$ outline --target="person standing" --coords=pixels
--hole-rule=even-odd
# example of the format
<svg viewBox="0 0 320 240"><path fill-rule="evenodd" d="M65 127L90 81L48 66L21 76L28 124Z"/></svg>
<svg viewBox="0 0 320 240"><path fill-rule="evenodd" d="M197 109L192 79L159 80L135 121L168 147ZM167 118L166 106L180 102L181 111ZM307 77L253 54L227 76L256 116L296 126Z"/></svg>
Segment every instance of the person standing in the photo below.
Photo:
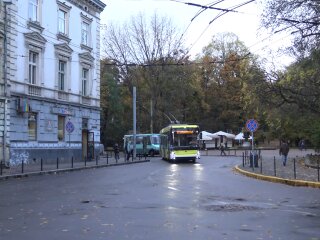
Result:
<svg viewBox="0 0 320 240"><path fill-rule="evenodd" d="M130 156L133 155L133 147L131 141L129 141L127 142L126 151L126 155L127 153L126 160L129 161L130 160Z"/></svg>
<svg viewBox="0 0 320 240"><path fill-rule="evenodd" d="M114 155L117 162L119 159L119 147L117 143L115 143L114 146Z"/></svg>
<svg viewBox="0 0 320 240"><path fill-rule="evenodd" d="M305 149L305 140L303 139L301 139L299 143L299 147L301 151Z"/></svg>
<svg viewBox="0 0 320 240"><path fill-rule="evenodd" d="M279 155L281 156L283 164L283 166L286 166L287 158L289 150L289 146L287 142L283 140L282 140L279 151Z"/></svg>

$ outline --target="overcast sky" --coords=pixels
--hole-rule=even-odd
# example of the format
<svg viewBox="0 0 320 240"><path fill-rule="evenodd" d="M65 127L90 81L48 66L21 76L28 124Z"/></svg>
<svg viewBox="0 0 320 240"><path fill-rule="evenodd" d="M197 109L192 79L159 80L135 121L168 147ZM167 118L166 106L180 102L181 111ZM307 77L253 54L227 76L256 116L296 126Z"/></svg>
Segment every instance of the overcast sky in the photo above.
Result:
<svg viewBox="0 0 320 240"><path fill-rule="evenodd" d="M260 24L259 16L262 10L262 6L254 2L248 4L235 10L238 12L230 12L221 17L209 24L220 12L216 10L209 9L203 12L191 22L191 20L198 12L201 9L184 3L194 3L202 5L206 5L218 1L208 0L101 0L107 5L101 16L101 23L107 25L111 22L121 24L130 19L130 17L139 13L144 13L148 16L152 15L156 10L158 14L167 16L172 19L174 25L183 32L187 29L184 35L189 49L192 56L201 52L202 48L207 45L215 34L223 32L234 32L239 38L249 48L251 53L267 58L269 63L286 64L291 61L287 58L281 57L276 53L276 49L290 44L290 40L289 36L285 34L279 35L272 35L272 37L264 31L259 30ZM249 0L224 0L223 3L213 6L221 8L230 8L248 1Z"/></svg>

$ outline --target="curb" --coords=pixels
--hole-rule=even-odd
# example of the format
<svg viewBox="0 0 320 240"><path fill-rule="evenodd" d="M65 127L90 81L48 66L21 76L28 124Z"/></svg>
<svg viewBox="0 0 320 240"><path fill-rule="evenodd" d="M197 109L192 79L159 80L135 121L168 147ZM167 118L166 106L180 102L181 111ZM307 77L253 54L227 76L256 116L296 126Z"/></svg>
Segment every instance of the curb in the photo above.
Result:
<svg viewBox="0 0 320 240"><path fill-rule="evenodd" d="M284 184L299 187L305 187L320 188L320 182L307 181L303 180L295 180L277 177L264 175L250 172L242 169L237 165L233 169L238 172L246 176L261 180L267 181L271 182Z"/></svg>
<svg viewBox="0 0 320 240"><path fill-rule="evenodd" d="M26 177L39 175L54 174L68 172L78 171L87 169L91 169L107 167L118 166L131 164L142 163L150 162L150 160L141 160L139 161L130 162L118 163L109 164L97 165L89 166L70 168L58 169L43 171L34 172L30 172L18 174L8 175L4 176L0 176L0 181L16 178L22 178Z"/></svg>

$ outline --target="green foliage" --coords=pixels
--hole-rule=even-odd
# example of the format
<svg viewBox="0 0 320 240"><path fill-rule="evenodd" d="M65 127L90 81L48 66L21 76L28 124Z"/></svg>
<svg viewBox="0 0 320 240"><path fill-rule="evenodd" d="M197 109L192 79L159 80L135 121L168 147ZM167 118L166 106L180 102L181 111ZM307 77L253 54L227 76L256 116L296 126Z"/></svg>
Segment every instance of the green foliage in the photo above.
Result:
<svg viewBox="0 0 320 240"><path fill-rule="evenodd" d="M212 131L224 130L238 133L244 125L245 120L250 114L245 107L247 103L251 98L246 99L251 90L248 86L250 83L249 81L252 70L251 65L253 64L248 57L248 51L242 42L233 34L229 33L225 33L214 37L209 45L204 48L203 53L199 58L198 61L204 63L202 71L203 83L201 85L205 94L206 101L209 107L208 111L204 113L204 117L202 123L202 128Z"/></svg>
<svg viewBox="0 0 320 240"><path fill-rule="evenodd" d="M113 66L107 64L111 63L105 60L101 62L102 67L101 70L101 95L100 99L102 111L101 112L101 142L106 146L113 146L114 143L122 143L123 136L126 132L123 130L128 128L129 123L128 119L132 119L129 113L131 104L127 97L129 94L126 88L119 82L118 75L118 70Z"/></svg>
<svg viewBox="0 0 320 240"><path fill-rule="evenodd" d="M310 140L313 145L316 149L320 149L320 118L318 121L314 123L314 127L312 132L310 132Z"/></svg>
<svg viewBox="0 0 320 240"><path fill-rule="evenodd" d="M259 128L255 135L257 141L279 139L283 138L291 141L292 145L296 144L302 138L308 141L314 146L319 147L320 143L320 71L320 51L313 51L310 56L302 58L284 71L266 73L258 63L257 57L250 54L242 42L233 34L228 33L214 36L211 42L204 48L195 61L191 61L183 49L183 43L174 38L175 32L167 20L157 20L157 15L152 21L152 31L148 31L148 27L141 16L133 22L134 28L125 27L117 33L114 28L106 45L109 46L108 59L102 60L101 77L101 106L102 110L101 123L102 141L109 146L115 142L121 142L123 135L131 131L132 127L132 86L137 87L137 131L142 133L157 132L169 123L169 119L189 123L198 123L203 130L212 131L222 130L237 133L243 129L247 119L255 118L259 123ZM171 34L172 46L166 39L167 34ZM136 64L120 64L116 65L113 63L127 63L131 61ZM128 45L129 41L133 46Z"/></svg>

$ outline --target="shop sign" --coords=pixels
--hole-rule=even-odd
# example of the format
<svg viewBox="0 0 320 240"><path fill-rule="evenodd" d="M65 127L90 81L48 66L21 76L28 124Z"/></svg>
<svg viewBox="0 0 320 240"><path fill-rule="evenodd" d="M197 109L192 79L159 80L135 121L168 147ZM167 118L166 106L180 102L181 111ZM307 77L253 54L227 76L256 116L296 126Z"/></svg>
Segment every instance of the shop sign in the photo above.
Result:
<svg viewBox="0 0 320 240"><path fill-rule="evenodd" d="M73 111L67 108L59 107L52 107L51 111L53 112L51 113L62 115L74 115Z"/></svg>

